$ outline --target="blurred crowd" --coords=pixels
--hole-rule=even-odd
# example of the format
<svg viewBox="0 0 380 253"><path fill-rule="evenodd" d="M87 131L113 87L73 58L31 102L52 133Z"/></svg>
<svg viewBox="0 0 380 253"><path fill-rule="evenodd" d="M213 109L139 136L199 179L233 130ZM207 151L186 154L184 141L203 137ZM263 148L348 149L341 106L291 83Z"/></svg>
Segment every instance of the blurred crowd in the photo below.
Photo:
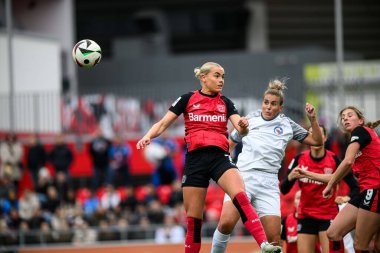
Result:
<svg viewBox="0 0 380 253"><path fill-rule="evenodd" d="M184 241L186 218L184 211L180 178L182 168L175 168L173 157L174 153L184 150L173 139L165 135L155 140L154 144L161 148L160 152L156 148L153 156L147 152L146 159L152 162L154 167L150 181L143 184L136 184L129 170L129 161L132 149L121 136L116 136L110 141L99 130L90 143L89 155L92 159L92 177L88 184L79 187L73 183L73 178L69 170L74 158L73 151L68 146L64 135L56 135L54 144L48 149L39 140L37 135L31 135L21 143L14 134L7 135L0 145L1 168L0 173L0 245L12 245L42 243L88 243L97 241L151 239L157 242L180 242ZM207 195L204 222L216 225L220 215L224 194L216 184L211 183ZM329 148L339 155L343 154L347 139L337 130L327 144ZM281 178L286 175L286 169L290 159L305 147L291 143L288 148L283 168L279 176ZM283 216L293 212L293 195L282 197L283 205ZM32 184L25 184L22 179L24 173L30 173ZM215 226L209 229L205 226L204 236L212 236ZM244 228L236 229L236 234L245 234Z"/></svg>

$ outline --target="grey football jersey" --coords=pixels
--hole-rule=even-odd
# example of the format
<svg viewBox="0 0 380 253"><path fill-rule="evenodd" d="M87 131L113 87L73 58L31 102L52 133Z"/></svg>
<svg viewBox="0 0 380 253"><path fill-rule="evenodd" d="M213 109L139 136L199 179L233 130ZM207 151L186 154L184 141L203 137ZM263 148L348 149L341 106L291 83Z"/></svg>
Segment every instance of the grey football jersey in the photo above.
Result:
<svg viewBox="0 0 380 253"><path fill-rule="evenodd" d="M285 149L289 141L292 139L302 142L308 135L308 131L283 114L280 113L277 117L271 120L265 120L261 114L261 109L246 115L249 122L249 133L243 137L235 130L231 133L230 137L235 143L242 142L243 146L242 151L239 155L237 165L240 171L245 171L252 169L258 169L261 171L272 173L278 173L285 153Z"/></svg>

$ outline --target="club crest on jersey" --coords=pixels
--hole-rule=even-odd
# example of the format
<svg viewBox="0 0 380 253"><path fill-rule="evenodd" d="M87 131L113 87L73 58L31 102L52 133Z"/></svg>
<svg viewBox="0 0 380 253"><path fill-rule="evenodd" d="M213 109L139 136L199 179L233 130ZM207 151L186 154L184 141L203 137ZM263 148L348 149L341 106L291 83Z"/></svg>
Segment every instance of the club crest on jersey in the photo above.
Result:
<svg viewBox="0 0 380 253"><path fill-rule="evenodd" d="M333 173L333 169L331 168L324 168L324 174L332 174Z"/></svg>
<svg viewBox="0 0 380 253"><path fill-rule="evenodd" d="M282 135L283 133L283 128L280 126L276 126L274 129L274 133L277 135Z"/></svg>
<svg viewBox="0 0 380 253"><path fill-rule="evenodd" d="M224 105L217 105L217 110L222 113L225 113L226 110Z"/></svg>

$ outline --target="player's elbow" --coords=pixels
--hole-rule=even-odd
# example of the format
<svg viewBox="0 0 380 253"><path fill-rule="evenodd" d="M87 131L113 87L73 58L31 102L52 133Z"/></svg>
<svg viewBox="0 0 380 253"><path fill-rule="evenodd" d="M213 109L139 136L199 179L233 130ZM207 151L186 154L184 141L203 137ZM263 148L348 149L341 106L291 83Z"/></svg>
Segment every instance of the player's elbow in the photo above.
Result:
<svg viewBox="0 0 380 253"><path fill-rule="evenodd" d="M354 159L352 159L346 158L348 159L344 159L344 163L347 167L351 167L353 165L354 161Z"/></svg>

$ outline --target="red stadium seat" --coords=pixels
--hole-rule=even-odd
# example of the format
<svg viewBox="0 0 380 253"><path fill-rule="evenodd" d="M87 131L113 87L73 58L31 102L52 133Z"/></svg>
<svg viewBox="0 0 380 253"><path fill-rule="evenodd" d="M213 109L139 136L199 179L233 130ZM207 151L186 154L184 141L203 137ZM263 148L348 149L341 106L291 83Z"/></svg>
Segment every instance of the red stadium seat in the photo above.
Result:
<svg viewBox="0 0 380 253"><path fill-rule="evenodd" d="M106 192L106 188L105 187L101 187L97 189L96 194L97 198L100 200L105 193Z"/></svg>
<svg viewBox="0 0 380 253"><path fill-rule="evenodd" d="M117 191L121 200L122 201L126 200L128 196L128 195L127 191L125 187L121 187L117 188Z"/></svg>
<svg viewBox="0 0 380 253"><path fill-rule="evenodd" d="M146 191L145 186L139 186L135 188L135 198L136 198L138 202L143 202L146 196Z"/></svg>
<svg viewBox="0 0 380 253"><path fill-rule="evenodd" d="M82 189L78 189L76 193L76 197L77 201L78 201L83 205L86 200L90 198L91 194L90 190L87 188L80 188Z"/></svg>
<svg viewBox="0 0 380 253"><path fill-rule="evenodd" d="M168 185L163 185L158 187L157 188L157 194L159 199L162 204L168 204L172 191L172 187Z"/></svg>

